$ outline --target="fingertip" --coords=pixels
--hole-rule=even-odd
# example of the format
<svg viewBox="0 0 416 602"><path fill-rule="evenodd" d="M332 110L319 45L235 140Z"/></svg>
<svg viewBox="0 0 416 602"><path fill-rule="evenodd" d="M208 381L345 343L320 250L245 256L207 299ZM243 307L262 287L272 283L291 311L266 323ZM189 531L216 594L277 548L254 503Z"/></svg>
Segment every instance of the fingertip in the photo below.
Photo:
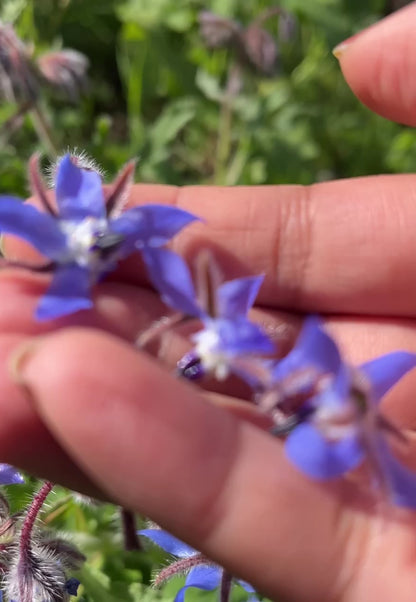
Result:
<svg viewBox="0 0 416 602"><path fill-rule="evenodd" d="M416 3L397 12L337 45L332 52L339 61L344 77L354 93L369 108L382 116L394 121L414 126L416 122L414 107L416 100L416 83L414 76L416 65L416 48L414 44L414 30L416 22Z"/></svg>

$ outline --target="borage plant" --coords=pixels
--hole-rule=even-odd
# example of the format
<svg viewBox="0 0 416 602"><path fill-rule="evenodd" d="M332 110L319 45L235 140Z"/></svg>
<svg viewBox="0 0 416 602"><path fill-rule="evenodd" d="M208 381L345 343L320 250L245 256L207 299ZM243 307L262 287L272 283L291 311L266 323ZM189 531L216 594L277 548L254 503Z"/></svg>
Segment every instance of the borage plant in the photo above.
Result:
<svg viewBox="0 0 416 602"><path fill-rule="evenodd" d="M140 530L139 534L149 539L173 557L177 557L154 576L154 586L157 587L177 576L186 575L186 580L184 586L180 588L175 597L174 602L184 602L186 592L190 587L208 591L219 590L220 602L228 602L234 580L250 594L249 601L254 602L258 600L253 587L244 581L232 577L228 572L195 549L163 530L151 528Z"/></svg>
<svg viewBox="0 0 416 602"><path fill-rule="evenodd" d="M168 308L180 314L162 316L162 328L150 328L137 339L141 348L152 337L186 320L195 321L196 327L188 338L190 349L177 363L177 376L196 381L207 374L221 382L231 375L242 378L252 394L246 404L268 419L270 435L283 439L288 458L307 478L324 481L343 478L362 465L368 467L370 492L391 505L414 509L416 505L416 474L403 463L395 451L406 450L407 438L380 410L380 400L405 374L416 366L416 354L405 351L394 352L355 367L344 360L334 340L317 317L307 317L293 349L282 359L275 359L280 341L272 340L264 328L253 320L252 309L265 277L257 274L224 281L214 259L207 251L197 258L195 283L186 261L165 246L175 235L198 218L190 213L173 207L147 204L128 208L126 203L133 175L133 164L129 163L112 184L104 188L100 172L68 154L59 160L55 171L53 191L47 190L39 174L36 157L31 160L29 170L35 201L43 210L14 198L0 197L0 231L16 235L30 243L48 259L46 263L35 266L5 260L6 265L52 273L52 282L37 306L35 318L39 320L53 319L93 307L92 290L95 284L106 277L124 259L136 251L141 254L154 287ZM18 528L7 518L5 523L13 536L3 551L10 552L2 568L10 600L51 602L65 599L76 590L76 583L66 574L82 560L72 549L38 540L34 521L53 484L45 483L34 499ZM187 573L185 585L177 592L176 602L183 601L188 588L219 589L221 602L229 602L233 577L204 555L160 529L147 529L138 532L178 558L160 572L154 583L160 584L179 573ZM21 474L7 465L0 465L0 483L21 482ZM254 600L253 589L246 582L238 581Z"/></svg>

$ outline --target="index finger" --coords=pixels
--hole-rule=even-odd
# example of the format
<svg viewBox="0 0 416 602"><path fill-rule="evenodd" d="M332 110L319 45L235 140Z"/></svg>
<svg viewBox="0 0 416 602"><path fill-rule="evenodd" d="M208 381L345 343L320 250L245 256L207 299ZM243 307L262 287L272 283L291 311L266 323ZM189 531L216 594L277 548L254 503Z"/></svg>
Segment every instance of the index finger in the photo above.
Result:
<svg viewBox="0 0 416 602"><path fill-rule="evenodd" d="M212 247L227 279L249 273L263 273L267 276L258 300L262 305L312 312L414 316L416 309L416 239L413 226L416 222L416 177L411 175L398 176L380 176L322 183L311 186L213 187L209 186L159 189L157 202L168 202L195 213L205 221L190 226L173 241L174 249L192 260L196 247ZM136 204L155 199L150 186L138 185L133 188L131 203Z"/></svg>
<svg viewBox="0 0 416 602"><path fill-rule="evenodd" d="M172 244L175 250L192 260L198 247L212 248L227 279L247 274L265 273L266 278L259 297L259 303L268 306L309 312L411 316L416 315L416 280L415 276L416 240L413 227L416 222L416 177L412 175L378 176L322 183L307 187L300 186L224 187L199 186L178 188L170 186L136 185L131 189L130 206L148 203L164 203L178 206L201 217L203 222L193 224L176 237ZM143 273L135 257L126 262L118 277L143 283ZM5 248L8 256L21 256L22 248L9 238Z"/></svg>

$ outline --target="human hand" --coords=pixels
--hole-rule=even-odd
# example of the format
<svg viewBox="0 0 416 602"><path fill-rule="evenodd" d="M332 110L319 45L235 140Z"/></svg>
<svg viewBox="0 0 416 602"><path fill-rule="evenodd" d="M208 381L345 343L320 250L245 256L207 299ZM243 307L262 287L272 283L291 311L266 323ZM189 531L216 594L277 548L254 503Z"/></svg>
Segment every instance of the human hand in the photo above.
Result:
<svg viewBox="0 0 416 602"><path fill-rule="evenodd" d="M97 285L97 308L47 326L33 323L33 312L43 285L36 277L6 272L0 278L0 347L2 422L0 453L2 460L82 490L101 490L102 494L146 515L272 597L280 596L294 601L413 600L416 578L414 574L415 522L410 512L405 521L383 519L363 505L353 488L344 483L324 485L310 481L287 462L281 443L255 426L210 403L195 388L172 378L167 371L128 344L151 320L164 312L160 303L136 272L134 263L130 260L112 281ZM195 224L175 241L175 249L187 255L199 245L212 247L227 278L242 274L266 273L266 281L259 298L258 318L279 329L288 323L287 338L293 339L298 317L281 312L322 312L331 332L335 334L347 356L354 364L394 349L416 350L416 287L413 276L416 245L414 233L416 177L411 175L374 177L316 185L308 189L295 186L225 189L136 186L130 202L175 203L206 219L205 226ZM411 45L416 14L415 4L363 33L347 46L340 58L345 77L359 97L375 111L410 125L416 124L412 109L416 89L411 68L416 52ZM415 375L409 374L386 400L385 410L396 424L407 429L415 428L416 412L413 402ZM172 347L181 343L172 335L163 345L167 364L174 355ZM5 247L9 255L24 252L10 241ZM7 373L7 360L12 353L14 374ZM45 337L27 342L28 337L49 332ZM58 325L76 327L55 332ZM28 391L15 383L17 376Z"/></svg>

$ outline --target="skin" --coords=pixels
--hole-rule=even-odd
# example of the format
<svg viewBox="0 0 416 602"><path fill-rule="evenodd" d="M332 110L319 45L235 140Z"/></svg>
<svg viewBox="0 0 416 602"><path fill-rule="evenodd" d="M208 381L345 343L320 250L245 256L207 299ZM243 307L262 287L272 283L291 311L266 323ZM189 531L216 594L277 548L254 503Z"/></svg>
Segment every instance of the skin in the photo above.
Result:
<svg viewBox="0 0 416 602"><path fill-rule="evenodd" d="M31 315L47 279L9 270L0 275L0 458L8 462L84 491L95 492L144 514L270 596L296 602L414 601L416 589L416 519L412 513L393 511L383 515L361 492L356 479L324 485L308 480L286 461L283 445L223 401L212 404L195 386L175 380L162 365L130 345L135 335L163 310L133 260L129 260L112 280L97 287L95 310L47 325L34 325ZM346 356L355 364L397 348L416 352L416 288L415 267L416 175L371 177L320 184L307 188L292 186L253 188L182 188L135 185L129 203L174 203L205 218L205 225L194 224L175 240L175 250L192 256L198 246L212 247L227 278L247 274L266 273L266 281L259 298L259 318L284 336L288 346L294 338L301 313L322 312L331 332L337 337ZM402 123L416 126L415 44L416 7L415 3L352 39L339 56L342 72L353 91L371 110ZM383 408L388 416L411 434L416 424L414 397L416 374L409 374L386 399ZM4 246L9 257L28 257L22 245L8 239ZM416 466L416 447L410 446L407 460ZM179 348L178 336L168 340ZM173 359L161 350L166 363Z"/></svg>

